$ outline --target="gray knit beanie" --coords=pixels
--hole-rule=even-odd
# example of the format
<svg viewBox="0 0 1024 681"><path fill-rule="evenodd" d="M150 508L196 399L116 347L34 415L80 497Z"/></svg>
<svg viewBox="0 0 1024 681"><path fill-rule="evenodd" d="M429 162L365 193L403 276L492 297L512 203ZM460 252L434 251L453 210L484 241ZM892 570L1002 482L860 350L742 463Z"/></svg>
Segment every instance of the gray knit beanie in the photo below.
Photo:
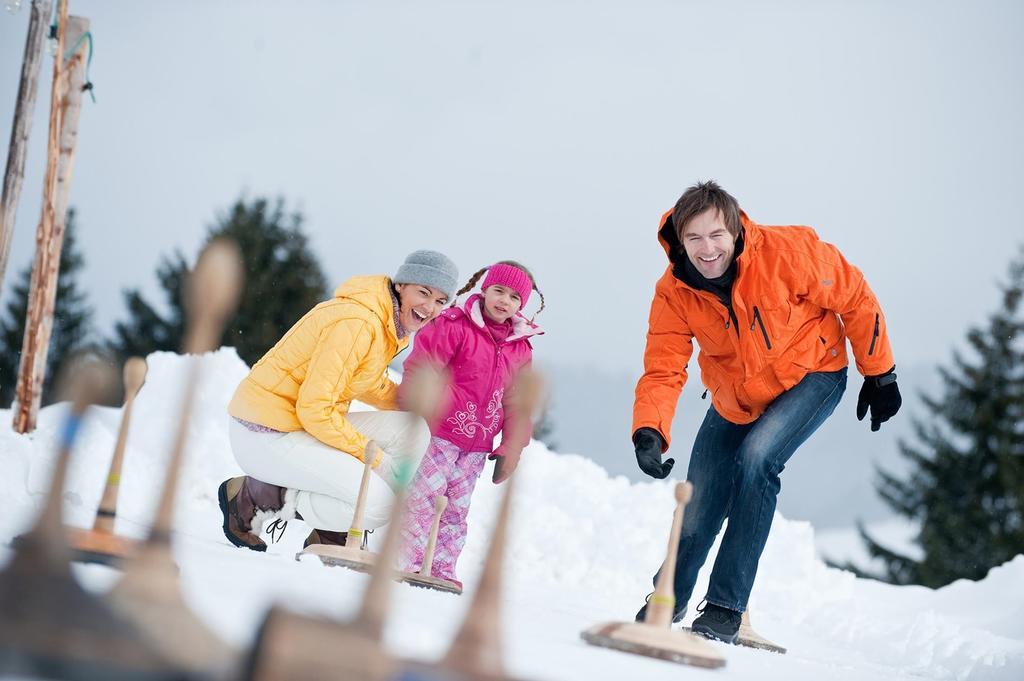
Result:
<svg viewBox="0 0 1024 681"><path fill-rule="evenodd" d="M456 265L446 256L439 252L428 250L418 250L409 254L393 278L393 282L397 284L420 284L436 288L442 291L451 299L457 287L458 273Z"/></svg>

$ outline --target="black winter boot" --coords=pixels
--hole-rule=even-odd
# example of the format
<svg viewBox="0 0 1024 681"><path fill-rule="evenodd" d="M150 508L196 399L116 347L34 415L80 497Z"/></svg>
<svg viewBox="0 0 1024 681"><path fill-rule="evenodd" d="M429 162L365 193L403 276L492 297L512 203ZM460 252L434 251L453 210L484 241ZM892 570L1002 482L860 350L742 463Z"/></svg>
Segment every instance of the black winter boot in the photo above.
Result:
<svg viewBox="0 0 1024 681"><path fill-rule="evenodd" d="M742 618L742 613L721 607L711 603L707 603L703 609L697 608L701 615L693 622L691 629L693 633L732 644L736 642Z"/></svg>

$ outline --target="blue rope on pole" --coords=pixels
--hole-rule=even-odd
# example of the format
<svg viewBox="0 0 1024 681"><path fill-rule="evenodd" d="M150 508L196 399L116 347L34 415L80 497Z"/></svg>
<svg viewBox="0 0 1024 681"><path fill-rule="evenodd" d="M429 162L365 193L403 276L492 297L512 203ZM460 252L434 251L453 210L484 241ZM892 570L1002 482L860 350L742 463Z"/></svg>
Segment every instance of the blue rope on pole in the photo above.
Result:
<svg viewBox="0 0 1024 681"><path fill-rule="evenodd" d="M89 50L87 60L85 83L82 88L83 91L88 91L91 99L94 104L96 103L93 84L89 76L91 64L93 56L94 42L91 32L86 32L64 56L64 62L68 61L75 53L81 45L84 40L88 40ZM49 39L56 41L58 32L59 0L54 5L54 9L52 22L50 26Z"/></svg>
<svg viewBox="0 0 1024 681"><path fill-rule="evenodd" d="M88 41L89 50L87 59L86 74L86 81L83 87L83 91L88 91L93 102L96 103L96 100L93 89L93 85L89 76L90 68L93 55L93 40L91 32L86 32L80 38L74 46L65 53L65 62L69 60L77 51L84 41Z"/></svg>

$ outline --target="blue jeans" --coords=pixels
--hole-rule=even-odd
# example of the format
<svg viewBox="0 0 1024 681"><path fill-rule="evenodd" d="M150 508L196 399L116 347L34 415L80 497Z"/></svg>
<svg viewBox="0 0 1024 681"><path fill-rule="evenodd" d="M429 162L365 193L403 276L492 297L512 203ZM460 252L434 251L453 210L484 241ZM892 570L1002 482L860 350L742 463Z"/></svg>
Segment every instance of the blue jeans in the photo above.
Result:
<svg viewBox="0 0 1024 681"><path fill-rule="evenodd" d="M694 488L692 499L686 507L679 545L674 583L677 610L689 602L699 572L725 519L729 520L711 575L706 601L739 612L744 612L754 582L759 560L769 534L781 485L780 474L795 451L834 411L846 388L847 368L834 372L810 373L795 386L775 399L758 419L750 424L739 425L726 421L711 407L697 433L690 459L687 476Z"/></svg>

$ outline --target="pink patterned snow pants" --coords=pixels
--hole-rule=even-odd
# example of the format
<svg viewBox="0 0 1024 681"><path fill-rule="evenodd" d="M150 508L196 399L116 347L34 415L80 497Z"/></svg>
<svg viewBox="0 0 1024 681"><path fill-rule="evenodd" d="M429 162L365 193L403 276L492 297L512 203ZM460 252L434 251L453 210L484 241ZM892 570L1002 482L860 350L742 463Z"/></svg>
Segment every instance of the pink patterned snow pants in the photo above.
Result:
<svg viewBox="0 0 1024 681"><path fill-rule="evenodd" d="M467 517L473 490L486 462L487 452L465 452L453 443L438 437L433 437L410 485L402 529L402 547L398 568L407 572L419 572L433 519L435 498L442 495L448 497L448 504L440 519L440 525L432 569L433 576L449 580L456 580L455 571L456 562L464 546L468 528Z"/></svg>

